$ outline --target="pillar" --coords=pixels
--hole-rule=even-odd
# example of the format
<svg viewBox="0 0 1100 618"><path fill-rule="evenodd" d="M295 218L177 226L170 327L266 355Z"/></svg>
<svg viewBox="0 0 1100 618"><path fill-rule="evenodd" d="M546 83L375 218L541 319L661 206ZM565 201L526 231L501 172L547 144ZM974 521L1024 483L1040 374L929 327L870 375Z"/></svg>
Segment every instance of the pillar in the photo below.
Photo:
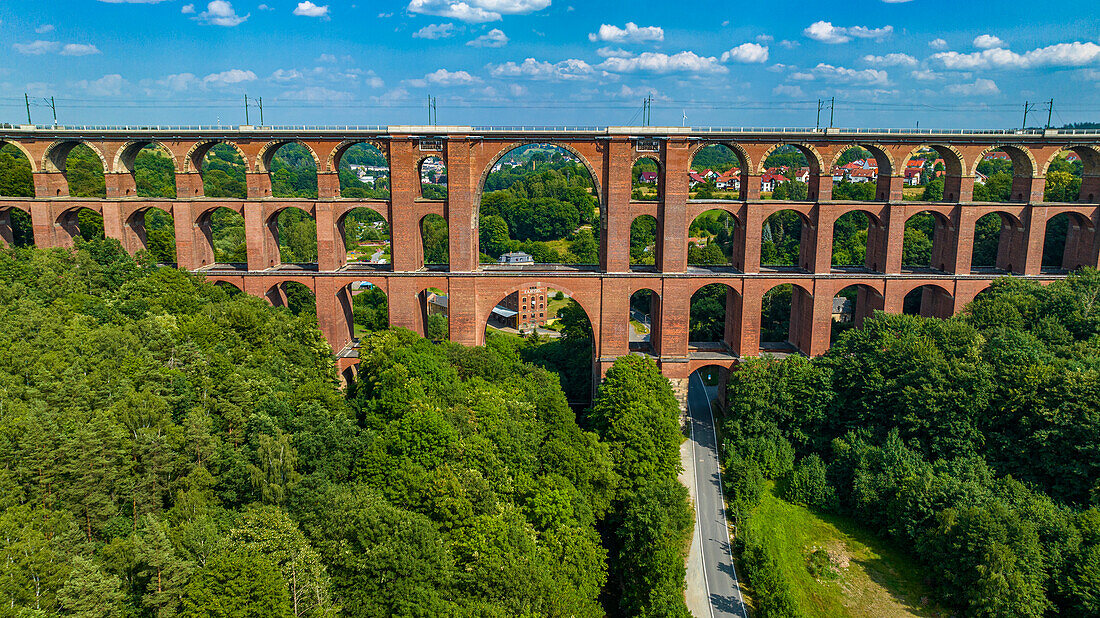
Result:
<svg viewBox="0 0 1100 618"><path fill-rule="evenodd" d="M135 178L133 174L126 172L122 173L111 173L105 174L106 196L109 199L117 198L136 197L137 195Z"/></svg>
<svg viewBox="0 0 1100 618"><path fill-rule="evenodd" d="M203 258L209 253L208 259L213 262L213 253L212 248L206 246L205 237L199 235L203 233L194 221L190 202L181 202L177 201L172 203L172 212L176 251L177 267L189 270L197 269L204 264Z"/></svg>
<svg viewBox="0 0 1100 618"><path fill-rule="evenodd" d="M69 189L67 179L63 172L36 172L32 173L35 193L35 198L42 198L63 197L69 195Z"/></svg>
<svg viewBox="0 0 1100 618"><path fill-rule="evenodd" d="M866 266L870 269L888 274L897 274L901 272L904 243L904 234L907 214L904 206L892 204L885 208L881 219L869 229Z"/></svg>
<svg viewBox="0 0 1100 618"><path fill-rule="evenodd" d="M815 174L811 172L808 185L808 200L813 201L827 201L832 200L832 190L833 182L831 173L825 171Z"/></svg>
<svg viewBox="0 0 1100 618"><path fill-rule="evenodd" d="M727 287L725 305L725 329L723 340L730 353L736 356L742 356L741 344L742 340L741 324L743 309L743 300L742 295L732 288Z"/></svg>
<svg viewBox="0 0 1100 618"><path fill-rule="evenodd" d="M690 278L665 278L661 291L660 325L655 334L659 337L659 345L661 362L686 363L688 359L689 348L690 306L693 284ZM654 322L658 321L655 315Z"/></svg>
<svg viewBox="0 0 1100 618"><path fill-rule="evenodd" d="M737 269L747 274L760 273L760 254L763 229L765 218L762 204L749 203L743 206L742 216L735 232L734 257L734 264Z"/></svg>
<svg viewBox="0 0 1100 618"><path fill-rule="evenodd" d="M409 329L423 337L425 333L426 321L426 311L420 295L421 289L420 283L417 279L408 277L389 278L388 295L389 319L391 327L397 327Z"/></svg>
<svg viewBox="0 0 1100 618"><path fill-rule="evenodd" d="M335 353L341 350L351 341L352 328L349 319L351 307L350 296L346 285L331 277L314 277L314 287L318 326Z"/></svg>
<svg viewBox="0 0 1100 618"><path fill-rule="evenodd" d="M1035 202L1041 202L1044 200L1046 180L1044 176L1014 176L1013 178L1011 194L1009 199L1013 202L1022 202L1026 203Z"/></svg>
<svg viewBox="0 0 1100 618"><path fill-rule="evenodd" d="M759 355L760 347L760 341L762 302L765 284L759 280L747 279L744 283L741 307L741 318L738 326L740 335L740 343L738 352L741 357L754 357Z"/></svg>
<svg viewBox="0 0 1100 618"><path fill-rule="evenodd" d="M791 309L788 336L789 343L808 356L816 356L822 354L828 349L830 336L832 296L825 294L813 295L798 285L792 285Z"/></svg>
<svg viewBox="0 0 1100 618"><path fill-rule="evenodd" d="M741 186L740 196L742 200L748 201L761 199L761 195L762 175L758 174L753 174L743 173L740 178Z"/></svg>
<svg viewBox="0 0 1100 618"><path fill-rule="evenodd" d="M1100 174L1090 174L1086 173L1083 177L1079 197L1079 201L1087 203L1096 203L1100 202Z"/></svg>
<svg viewBox="0 0 1100 618"><path fill-rule="evenodd" d="M0 248L5 247L9 247L14 245L14 237L11 214L12 210L11 208L0 211Z"/></svg>
<svg viewBox="0 0 1100 618"><path fill-rule="evenodd" d="M1012 237L1006 238L1002 230L1001 245L1011 243L1011 253L1006 256L1011 262L1012 269L1007 268L1007 263L1005 269L1015 273L1035 276L1040 274L1045 241L1047 218L1047 206L1041 202L1028 204L1023 214L1022 229L1014 230ZM998 261L999 266L1001 257L999 250Z"/></svg>
<svg viewBox="0 0 1100 618"><path fill-rule="evenodd" d="M318 197L322 199L340 198L340 187L339 176L337 172L318 172Z"/></svg>
<svg viewBox="0 0 1100 618"><path fill-rule="evenodd" d="M129 253L133 254L139 247L132 246L130 235L126 233L125 224L121 207L117 202L103 202L101 206L105 237L119 240L122 245Z"/></svg>
<svg viewBox="0 0 1100 618"><path fill-rule="evenodd" d="M604 221L601 242L601 268L607 272L628 272L630 268L629 243L631 222L630 217L630 204L632 185L633 145L628 138L617 136L606 143L606 192L607 198L601 215ZM662 176L659 180L659 186L663 188L667 187L667 174L661 169ZM661 229L661 221L658 221L658 229Z"/></svg>
<svg viewBox="0 0 1100 618"><path fill-rule="evenodd" d="M662 180L663 193L658 214L658 236L661 248L658 267L661 272L685 272L687 265L687 240L689 223L687 212L687 203L689 188L690 157L687 142L680 140L666 142L663 170L664 176ZM629 225L626 231L625 243L629 252ZM627 258L629 264L629 253Z"/></svg>
<svg viewBox="0 0 1100 618"><path fill-rule="evenodd" d="M390 144L391 188L391 198L390 223L392 247L393 267L395 272L415 271L423 267L423 251L419 223L419 210L416 203L420 188L415 143L408 139L393 139Z"/></svg>
<svg viewBox="0 0 1100 618"><path fill-rule="evenodd" d="M448 281L448 314L449 340L468 346L478 345L484 343L484 331L486 326L478 312L478 289L476 277L467 276L463 277L450 277Z"/></svg>
<svg viewBox="0 0 1100 618"><path fill-rule="evenodd" d="M42 249L52 248L57 246L55 239L53 214L49 203L41 202L31 202L30 207L34 239L36 247Z"/></svg>
<svg viewBox="0 0 1100 618"><path fill-rule="evenodd" d="M958 176L945 174L944 179L944 194L943 201L951 203L968 202L973 201L973 196L975 180L975 176Z"/></svg>
<svg viewBox="0 0 1100 618"><path fill-rule="evenodd" d="M881 201L899 201L903 199L904 176L886 175L880 175L877 180L876 200Z"/></svg>
<svg viewBox="0 0 1100 618"><path fill-rule="evenodd" d="M272 187L270 175L265 172L246 172L247 196L250 199L258 199L272 197Z"/></svg>
<svg viewBox="0 0 1100 618"><path fill-rule="evenodd" d="M1068 219L1067 234L1062 265L1063 270L1072 270L1082 267L1100 268L1100 234L1097 229L1098 225L1096 214L1092 218L1092 225L1083 225L1084 219L1078 216L1069 215Z"/></svg>
<svg viewBox="0 0 1100 618"><path fill-rule="evenodd" d="M473 272L479 268L479 238L477 226L477 218L479 203L474 197L477 190L473 167L472 144L467 139L451 137L446 143L446 156L448 187L446 218L448 223L449 245L449 271L454 272Z"/></svg>
<svg viewBox="0 0 1100 618"><path fill-rule="evenodd" d="M827 205L818 204L812 208L808 217L803 220L800 242L800 251L799 266L804 269L816 273L830 273L831 269L834 222L841 208Z"/></svg>
<svg viewBox="0 0 1100 618"><path fill-rule="evenodd" d="M629 339L631 327L629 323L630 315L629 305L631 296L631 280L624 278L610 278L604 280L601 290L601 302L599 319L600 327L600 341L596 342L596 353L599 360L612 362L616 358L630 354Z"/></svg>
<svg viewBox="0 0 1100 618"><path fill-rule="evenodd" d="M275 247L275 255L271 256L268 250L270 231L264 220L263 205L247 201L244 205L244 216L248 270L263 270L277 265L279 248ZM275 217L271 219L275 224Z"/></svg>
<svg viewBox="0 0 1100 618"><path fill-rule="evenodd" d="M183 199L195 197L202 197L205 195L203 181L201 174L197 172L176 172L176 194L178 199Z"/></svg>
<svg viewBox="0 0 1100 618"><path fill-rule="evenodd" d="M315 218L317 233L318 269L322 271L334 271L346 265L346 249L342 229L337 225L335 207L333 202L316 202L315 207Z"/></svg>

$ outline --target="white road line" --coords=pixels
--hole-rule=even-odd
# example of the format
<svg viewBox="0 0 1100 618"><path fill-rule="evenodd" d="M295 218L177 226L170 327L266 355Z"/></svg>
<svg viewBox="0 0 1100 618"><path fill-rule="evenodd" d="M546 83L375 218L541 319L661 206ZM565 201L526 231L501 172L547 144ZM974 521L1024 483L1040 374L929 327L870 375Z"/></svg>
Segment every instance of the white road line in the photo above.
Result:
<svg viewBox="0 0 1100 618"><path fill-rule="evenodd" d="M700 511L700 504L701 500L698 479L698 460L696 456L695 447L696 443L694 435L694 429L695 419L691 415L691 423L690 434L692 450L692 458L693 466L692 475L694 479L695 487L696 504L695 529L696 537L699 542L699 555L706 593L707 605L711 618L714 618L714 613L709 586L701 528ZM691 404L689 387L688 402L689 411Z"/></svg>
<svg viewBox="0 0 1100 618"><path fill-rule="evenodd" d="M721 518L727 539L727 549L730 561L731 570L734 580L742 616L747 618L747 615L744 604L739 579L736 573L736 569L732 553L732 543L729 534L729 527L724 500L724 492L722 486L720 460L718 466L720 506ZM708 407L708 413L711 417L711 425L714 438L715 452L716 459L717 459L719 450L715 424L709 397L707 395ZM697 371L696 376L704 390L704 394L706 394L706 387Z"/></svg>

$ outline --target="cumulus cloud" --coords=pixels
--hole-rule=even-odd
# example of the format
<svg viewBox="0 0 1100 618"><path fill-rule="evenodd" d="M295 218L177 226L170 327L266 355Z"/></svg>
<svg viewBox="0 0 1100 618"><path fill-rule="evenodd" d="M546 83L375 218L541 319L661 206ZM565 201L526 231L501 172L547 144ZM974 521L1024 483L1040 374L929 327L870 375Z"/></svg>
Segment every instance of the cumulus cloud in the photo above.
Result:
<svg viewBox="0 0 1100 618"><path fill-rule="evenodd" d="M238 15L230 2L226 0L213 0L209 2L205 11L199 14L194 18L201 23L212 25L228 27L236 26L245 21L250 17L250 13L243 16Z"/></svg>
<svg viewBox="0 0 1100 618"><path fill-rule="evenodd" d="M948 46L947 42L941 38L937 38L929 41L928 46L935 50L945 50Z"/></svg>
<svg viewBox="0 0 1100 618"><path fill-rule="evenodd" d="M942 78L944 76L929 69L923 70L915 70L910 73L910 77L919 81L934 81Z"/></svg>
<svg viewBox="0 0 1100 618"><path fill-rule="evenodd" d="M308 0L299 3L292 13L297 16L301 16L321 18L325 18L329 17L329 9L328 5L319 6Z"/></svg>
<svg viewBox="0 0 1100 618"><path fill-rule="evenodd" d="M554 63L539 61L533 58L527 58L521 63L508 62L498 65L488 65L491 77L500 78L523 78L539 80L575 80L590 77L594 72L594 68L584 61L577 59L569 59Z"/></svg>
<svg viewBox="0 0 1100 618"><path fill-rule="evenodd" d="M309 86L299 89L285 92L278 96L279 99L299 101L315 102L334 101L349 101L354 99L354 95L346 91L340 91L318 86Z"/></svg>
<svg viewBox="0 0 1100 618"><path fill-rule="evenodd" d="M448 23L444 24L433 24L425 26L413 33L412 37L433 40L452 37L454 33L454 24Z"/></svg>
<svg viewBox="0 0 1100 618"><path fill-rule="evenodd" d="M634 55L632 52L619 48L612 48L607 46L596 49L596 54L603 58L616 57L630 57Z"/></svg>
<svg viewBox="0 0 1100 618"><path fill-rule="evenodd" d="M952 51L933 54L929 59L949 70L1027 69L1046 67L1078 67L1100 62L1100 45L1090 42L1073 42L1057 44L1032 50L1021 54L1002 48L987 49L980 52L962 53Z"/></svg>
<svg viewBox="0 0 1100 618"><path fill-rule="evenodd" d="M551 0L410 0L406 10L410 13L425 14L455 19L468 23L483 23L501 20L503 15L527 14L550 7Z"/></svg>
<svg viewBox="0 0 1100 618"><path fill-rule="evenodd" d="M917 66L918 61L915 57L902 53L892 53L882 56L866 55L861 59L866 63L875 65L888 67L892 66L913 67Z"/></svg>
<svg viewBox="0 0 1100 618"><path fill-rule="evenodd" d="M630 43L660 42L664 40L664 32L662 28L654 26L640 27L635 22L627 22L624 28L606 24L601 25L597 33L589 33L588 37L591 42Z"/></svg>
<svg viewBox="0 0 1100 618"><path fill-rule="evenodd" d="M93 81L81 80L74 84L76 87L85 91L90 95L106 97L121 95L123 90L129 83L119 74L110 74Z"/></svg>
<svg viewBox="0 0 1100 618"><path fill-rule="evenodd" d="M689 50L670 55L656 52L646 52L639 55L627 58L608 58L596 67L610 73L654 73L658 74L677 73L713 74L727 73L728 69L720 64L718 58L712 57L700 56Z"/></svg>
<svg viewBox="0 0 1100 618"><path fill-rule="evenodd" d="M37 34L46 34L54 31L55 27L51 24L44 24L34 29Z"/></svg>
<svg viewBox="0 0 1100 618"><path fill-rule="evenodd" d="M186 14L195 14L195 9L194 4L185 4L181 9L181 13Z"/></svg>
<svg viewBox="0 0 1100 618"><path fill-rule="evenodd" d="M291 69L291 70L278 69L272 73L269 79L276 82L287 82L301 79L305 76L300 71Z"/></svg>
<svg viewBox="0 0 1100 618"><path fill-rule="evenodd" d="M435 71L427 74L421 79L407 80L407 84L417 87L423 87L429 84L433 84L443 86L456 86L471 85L481 83L481 79L463 70L455 71L449 71L445 69L439 69Z"/></svg>
<svg viewBox="0 0 1100 618"><path fill-rule="evenodd" d="M979 78L972 83L958 84L949 85L946 89L946 93L963 96L990 96L999 94L1000 91L995 82L989 79Z"/></svg>
<svg viewBox="0 0 1100 618"><path fill-rule="evenodd" d="M60 48L60 43L53 41L37 40L33 42L24 44L20 43L16 43L12 46L18 53L26 55L41 55L54 52Z"/></svg>
<svg viewBox="0 0 1100 618"><path fill-rule="evenodd" d="M181 73L167 76L156 83L173 91L185 91L201 83L195 75L191 73Z"/></svg>
<svg viewBox="0 0 1100 618"><path fill-rule="evenodd" d="M721 56L721 62L727 62L732 61L746 63L763 63L767 61L769 56L769 47L753 43L744 43L725 52Z"/></svg>
<svg viewBox="0 0 1100 618"><path fill-rule="evenodd" d="M207 86L214 87L221 87L254 81L258 78L251 70L232 69L222 72L210 74L202 78L202 83Z"/></svg>
<svg viewBox="0 0 1100 618"><path fill-rule="evenodd" d="M780 95L784 95L794 97L803 97L804 93L800 86L796 85L779 84L773 90L773 94Z"/></svg>
<svg viewBox="0 0 1100 618"><path fill-rule="evenodd" d="M501 29L493 29L486 33L466 43L467 46L497 48L505 46L510 40Z"/></svg>
<svg viewBox="0 0 1100 618"><path fill-rule="evenodd" d="M838 27L827 21L819 21L812 24L803 31L804 35L811 39L828 44L837 44L849 42L854 38L881 40L893 33L893 27L889 25L878 28L869 28L864 26Z"/></svg>
<svg viewBox="0 0 1100 618"><path fill-rule="evenodd" d="M63 46L60 52L61 55L68 56L80 56L93 55L101 53L94 44L75 44L71 43Z"/></svg>
<svg viewBox="0 0 1100 618"><path fill-rule="evenodd" d="M1001 47L1005 46L1003 41L999 38L995 36L987 34L983 34L973 39L973 45L981 49L988 49Z"/></svg>
<svg viewBox="0 0 1100 618"><path fill-rule="evenodd" d="M867 85L888 85L888 75L885 71L874 69L865 69L861 70L835 66L820 62L816 67L807 71L798 72L791 74L790 79L801 81L810 81L819 80L837 83Z"/></svg>

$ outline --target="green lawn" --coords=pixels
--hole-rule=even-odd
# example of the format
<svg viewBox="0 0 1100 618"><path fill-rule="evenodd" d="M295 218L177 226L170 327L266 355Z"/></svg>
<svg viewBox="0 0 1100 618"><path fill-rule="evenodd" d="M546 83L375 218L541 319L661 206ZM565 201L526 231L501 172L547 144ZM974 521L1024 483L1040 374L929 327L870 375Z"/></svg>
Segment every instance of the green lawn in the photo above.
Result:
<svg viewBox="0 0 1100 618"><path fill-rule="evenodd" d="M758 531L790 581L793 593L804 615L825 618L845 616L858 617L946 616L951 614L932 604L922 605L921 601L930 595L922 583L923 573L919 566L890 543L862 529L846 518L819 514L780 499L769 492L749 519L748 526ZM809 556L817 549L825 549L835 569L833 577L814 578L807 567Z"/></svg>

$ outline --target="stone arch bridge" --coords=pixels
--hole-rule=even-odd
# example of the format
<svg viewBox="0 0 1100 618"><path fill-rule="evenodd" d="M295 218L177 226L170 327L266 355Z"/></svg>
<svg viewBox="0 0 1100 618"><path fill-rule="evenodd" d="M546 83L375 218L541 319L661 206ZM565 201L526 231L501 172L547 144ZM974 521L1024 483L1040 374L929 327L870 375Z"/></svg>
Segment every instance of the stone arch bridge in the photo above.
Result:
<svg viewBox="0 0 1100 618"><path fill-rule="evenodd" d="M738 358L759 353L762 296L776 285L793 284L790 344L807 355L822 354L829 346L833 296L848 286L858 286L856 320L876 309L900 313L906 293L923 288L922 313L946 317L960 310L997 277L1007 274L1047 282L1081 266L1097 267L1100 253L1100 132L1065 130L1008 131L712 129L646 127L566 128L400 126L396 127L0 127L0 144L13 144L31 161L35 198L0 198L0 239L11 241L10 214L15 208L31 215L37 247L69 246L77 232L75 212L86 207L103 215L105 232L133 252L145 247L144 212L156 208L173 215L178 265L277 303L285 302L284 284L297 281L315 293L320 327L346 371L353 365L351 297L353 284L369 281L387 293L391 324L424 333L426 289L439 288L449 294L450 339L467 345L483 344L485 323L494 305L508 293L536 283L566 291L585 309L594 327L594 367L602 372L619 356L629 353L629 300L636 290L654 291L652 351L667 377L681 380L705 365L731 366ZM479 265L478 212L485 176L502 154L518 146L537 143L559 145L585 164L592 174L601 211L599 267ZM694 153L708 144L727 144L739 160L741 193L739 200L688 200L688 173ZM387 159L391 176L390 200L355 200L341 197L338 170L343 153L357 143L374 144ZM343 216L361 206L377 211L391 226L393 265L374 267L346 263ZM733 265L726 267L688 267L688 229L695 216L712 209L723 209L736 219ZM318 199L273 198L269 166L276 149L292 141L307 147L318 167ZM806 155L810 173L807 202L761 200L760 183L767 154L787 144ZM879 165L874 202L832 201L832 165L853 144L869 149ZM712 282L727 285L726 333L721 349L695 347L688 340L691 295ZM245 161L248 199L216 199L203 196L203 157L217 143L233 145ZM762 226L769 215L781 210L797 211L803 222L799 266L792 268L760 267ZM310 213L317 225L318 264L281 265L275 216L291 207ZM931 148L945 161L944 202L931 203L902 200L905 164L918 150ZM170 156L176 169L176 199L137 197L134 164L139 150L156 143ZM863 268L836 269L831 265L833 222L852 210L868 214L867 260ZM1012 203L973 203L976 166L986 152L1001 148L1013 161ZM70 198L65 166L67 154L78 144L88 144L101 158L106 181L106 199ZM222 206L244 215L247 264L215 264L209 214ZM1053 159L1066 150L1077 153L1085 168L1078 202L1044 203L1045 174ZM902 269L904 222L920 212L931 212L936 219L931 269ZM996 269L973 269L971 263L976 220L995 212L1003 219ZM419 223L431 213L449 222L449 265L425 268ZM658 227L655 267L631 267L629 253L631 223L641 215L655 216ZM1061 212L1071 216L1062 270L1040 270L1046 223ZM443 201L422 198L419 165L430 155L445 161L449 196ZM632 201L632 164L643 156L658 162L658 200Z"/></svg>

